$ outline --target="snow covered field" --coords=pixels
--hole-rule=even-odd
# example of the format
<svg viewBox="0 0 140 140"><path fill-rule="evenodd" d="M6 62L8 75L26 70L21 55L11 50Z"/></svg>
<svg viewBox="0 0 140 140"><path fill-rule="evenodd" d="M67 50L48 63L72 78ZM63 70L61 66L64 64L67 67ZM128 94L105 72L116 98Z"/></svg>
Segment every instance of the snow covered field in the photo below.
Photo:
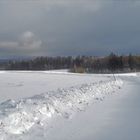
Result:
<svg viewBox="0 0 140 140"><path fill-rule="evenodd" d="M65 72L54 71L48 72L10 72L0 72L0 114L0 140L29 140L33 139L40 140L54 140L61 139L67 140L88 139L92 139L95 132L99 131L99 128L104 128L104 125L109 122L110 119L104 120L109 113L113 111L110 106L113 100L117 102L127 94L121 94L124 88L126 88L130 84L127 84L130 79L135 79L138 77L137 74L122 74L116 75L116 81L112 75L81 74L73 74ZM108 106L108 107L104 112L104 107Z"/></svg>
<svg viewBox="0 0 140 140"><path fill-rule="evenodd" d="M47 72L0 72L0 96L1 94L0 102L5 100L12 99L17 99L27 97L29 97L40 94L45 93L48 91L55 91L59 88L67 88L84 84L95 83L103 80L104 81L110 81L110 78L105 76L103 76L105 77L93 75L95 76L83 74L69 74L66 72L55 72L51 71L49 72L45 71Z"/></svg>

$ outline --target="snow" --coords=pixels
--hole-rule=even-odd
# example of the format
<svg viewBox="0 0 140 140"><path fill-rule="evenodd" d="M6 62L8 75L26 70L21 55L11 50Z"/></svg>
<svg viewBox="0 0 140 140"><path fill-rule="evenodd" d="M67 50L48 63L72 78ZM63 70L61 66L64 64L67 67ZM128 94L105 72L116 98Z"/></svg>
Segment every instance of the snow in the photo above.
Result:
<svg viewBox="0 0 140 140"><path fill-rule="evenodd" d="M87 83L88 84L95 82L100 82L98 81L104 80L108 81L111 79L110 78L106 76L102 76L83 74L71 74L67 72L57 71L58 72L48 71L27 71L29 72L23 71L9 71L7 72L1 71L0 76L0 96L1 94L0 102L3 102L4 100L15 99L30 97L35 95L44 93L48 91L54 91L58 89L59 88L66 88Z"/></svg>
<svg viewBox="0 0 140 140"><path fill-rule="evenodd" d="M74 124L75 122L75 118L82 113L82 116L88 115L84 118L87 122L93 119L90 116L90 120L87 120L89 114L95 116L97 115L93 113L101 112L100 111L104 113L103 116L105 115L103 108L98 110L97 104L105 99L105 98L113 100L114 96L109 95L115 95L121 91L125 81L125 76L127 81L129 77L136 77L138 74L129 74L121 75L123 74L116 75L116 81L112 75L90 74L71 74L66 71L61 71L31 72L33 71L28 72L22 71L23 72L13 71L8 72L0 72L0 86L1 90L0 94L2 97L0 105L0 140L15 140L22 139L26 140L35 139L39 140L52 139L57 139L57 137L50 135L57 131L55 136L59 136L61 140L62 135L57 132L59 132L58 127L62 126L66 133L63 133L63 138L66 139L68 133L74 132L71 130L76 127L76 129L80 129L82 134L82 128L80 127L77 128ZM66 130L69 125L69 120L73 124L70 132ZM91 113L91 111L87 112L93 105L96 111ZM86 136L90 131L86 125ZM99 116L96 118L93 117L95 122L97 121ZM79 124L83 118L82 119L76 120ZM93 125L91 126L96 129ZM90 122L88 125L90 126Z"/></svg>
<svg viewBox="0 0 140 140"><path fill-rule="evenodd" d="M53 123L52 128L48 130L47 134L42 138L44 139L40 139L38 135L36 134L37 137L36 140L44 140L47 138L50 140L58 140L56 139L65 140L118 140L139 140L140 136L139 129L140 131L139 119L140 115L140 111L139 107L140 105L139 98L140 100L140 95L139 93L140 89L139 85L140 79L139 77L127 77L126 81L124 81L123 88L117 91L116 94L109 96L102 102L95 104L92 105L87 108L86 111L78 113L72 120L68 120L60 119L59 121L57 120Z"/></svg>

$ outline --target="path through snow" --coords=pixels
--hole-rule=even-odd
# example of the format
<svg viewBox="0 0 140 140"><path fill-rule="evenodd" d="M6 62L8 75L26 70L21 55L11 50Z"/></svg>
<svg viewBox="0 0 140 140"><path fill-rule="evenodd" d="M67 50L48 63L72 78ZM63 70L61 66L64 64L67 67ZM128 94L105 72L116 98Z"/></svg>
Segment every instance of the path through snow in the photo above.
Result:
<svg viewBox="0 0 140 140"><path fill-rule="evenodd" d="M26 135L30 129L34 129L37 126L44 127L55 118L59 116L60 118L60 116L67 119L67 118L71 118L76 112L84 110L87 106L88 105L94 102L101 101L109 94L111 94L121 87L123 83L122 80L118 79L116 81L112 80L108 81L101 81L96 83L84 84L80 85L82 86L75 86L68 88L63 89L59 89L55 91L52 91L31 97L32 98L25 98L18 100L9 100L4 102L0 104L0 136L1 140L9 140L12 136L17 139L18 138L22 135Z"/></svg>

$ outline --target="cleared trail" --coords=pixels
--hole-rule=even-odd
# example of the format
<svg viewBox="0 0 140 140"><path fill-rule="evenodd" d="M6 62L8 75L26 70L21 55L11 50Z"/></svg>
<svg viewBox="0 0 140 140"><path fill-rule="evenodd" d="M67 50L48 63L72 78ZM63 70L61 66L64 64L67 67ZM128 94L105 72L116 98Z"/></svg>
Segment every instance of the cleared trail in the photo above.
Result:
<svg viewBox="0 0 140 140"><path fill-rule="evenodd" d="M45 137L49 139L50 140L55 140L59 139L64 140L86 140L84 139L91 140L139 140L140 138L140 84L140 78L136 77L126 77L122 79L124 79L125 83L123 87L119 92L119 93L116 97L116 95L111 96L103 101L102 103L95 104L90 107L84 112L79 113L76 117L71 120L67 121L68 120L60 120L58 124L53 126L51 130L47 133ZM36 139L39 140L39 138Z"/></svg>

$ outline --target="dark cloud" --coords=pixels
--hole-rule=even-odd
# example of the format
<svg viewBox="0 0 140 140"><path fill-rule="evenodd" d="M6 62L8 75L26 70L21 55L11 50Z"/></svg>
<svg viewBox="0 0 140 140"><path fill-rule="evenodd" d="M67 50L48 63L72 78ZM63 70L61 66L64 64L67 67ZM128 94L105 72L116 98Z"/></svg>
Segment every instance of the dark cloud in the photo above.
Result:
<svg viewBox="0 0 140 140"><path fill-rule="evenodd" d="M59 0L61 1L51 0L30 1L20 0L22 1L10 0L12 1L7 0L6 2L0 2L0 21L1 19L0 28L0 56L8 56L12 55L16 56L25 55L78 55L105 55L113 51L121 54L125 54L130 52L134 53L138 53L140 50L140 43L139 39L140 33L140 20L139 16L140 10L140 2L136 0L132 1L109 0L105 1L101 0Z"/></svg>

